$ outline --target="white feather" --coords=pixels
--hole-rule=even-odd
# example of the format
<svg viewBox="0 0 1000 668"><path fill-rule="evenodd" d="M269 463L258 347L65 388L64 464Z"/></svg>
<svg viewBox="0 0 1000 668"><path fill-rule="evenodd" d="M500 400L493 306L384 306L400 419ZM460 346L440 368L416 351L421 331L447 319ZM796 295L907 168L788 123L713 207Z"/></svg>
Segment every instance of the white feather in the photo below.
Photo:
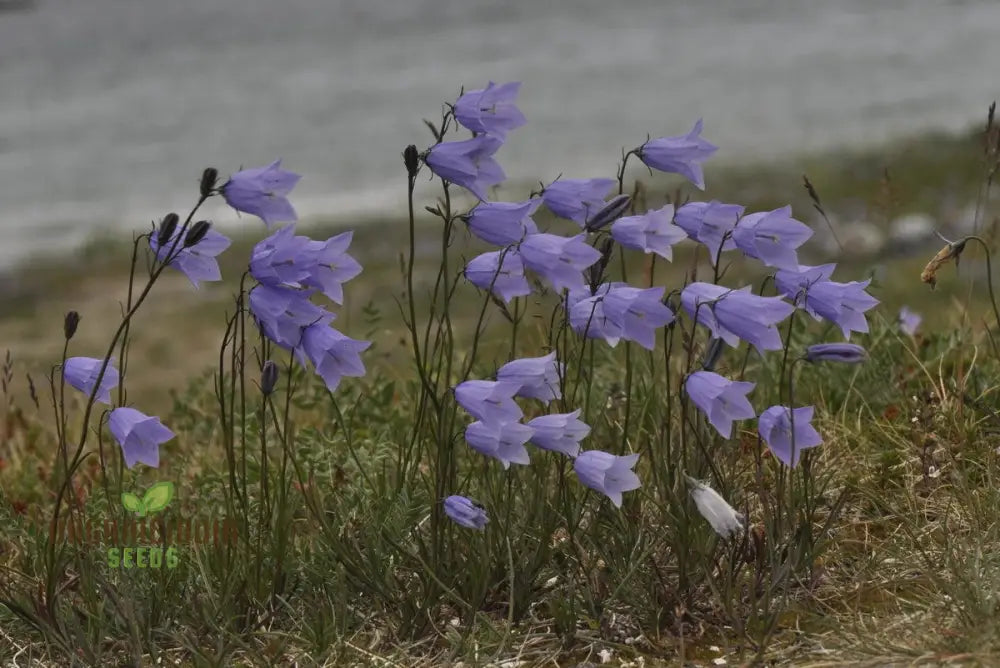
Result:
<svg viewBox="0 0 1000 668"><path fill-rule="evenodd" d="M690 477L686 476L692 486L691 495L700 513L710 524L717 534L724 538L727 538L743 529L745 520L744 516L727 503L714 489Z"/></svg>

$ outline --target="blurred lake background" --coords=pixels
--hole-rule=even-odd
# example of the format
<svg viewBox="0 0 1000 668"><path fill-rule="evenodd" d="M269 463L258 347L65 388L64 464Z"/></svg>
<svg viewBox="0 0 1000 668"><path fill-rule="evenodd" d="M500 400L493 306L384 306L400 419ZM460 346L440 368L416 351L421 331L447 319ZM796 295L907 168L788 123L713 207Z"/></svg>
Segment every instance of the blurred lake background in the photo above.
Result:
<svg viewBox="0 0 1000 668"><path fill-rule="evenodd" d="M426 146L429 136L420 118L437 118L442 101L456 98L460 86L480 88L488 81L522 80L520 104L530 123L512 134L498 157L514 182L612 175L624 145L630 148L653 136L685 133L699 116L705 119L705 137L721 147L714 163L763 163L803 152L863 146L930 130L964 131L981 122L998 88L1000 4L992 1L862 0L623 1L445 0L38 0L23 11L0 12L0 266L37 251L74 247L102 228L147 228L151 220L193 204L201 168L212 165L224 173L282 158L287 168L305 175L292 200L303 218L386 218L402 212L405 177L399 154L408 142ZM220 223L233 218L222 206L208 210Z"/></svg>

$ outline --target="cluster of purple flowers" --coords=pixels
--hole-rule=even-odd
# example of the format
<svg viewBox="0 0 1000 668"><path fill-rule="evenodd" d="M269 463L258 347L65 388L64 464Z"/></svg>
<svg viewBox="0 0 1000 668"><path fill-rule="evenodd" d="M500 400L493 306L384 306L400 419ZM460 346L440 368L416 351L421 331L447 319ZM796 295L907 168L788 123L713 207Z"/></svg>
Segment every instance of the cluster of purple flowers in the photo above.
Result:
<svg viewBox="0 0 1000 668"><path fill-rule="evenodd" d="M110 431L120 445L126 466L131 469L138 462L157 468L159 464L159 446L175 437L173 432L162 424L158 417L148 416L133 408L127 407L116 407L110 411L108 422ZM72 357L65 360L62 369L62 377L67 384L88 396L93 393L95 401L107 404L112 404L110 393L119 383L119 373L110 360L105 365L103 360L89 357Z"/></svg>
<svg viewBox="0 0 1000 668"><path fill-rule="evenodd" d="M521 423L524 413L515 398L531 398L547 404L562 397L560 386L564 368L553 352L542 357L513 360L499 369L494 380L467 380L454 387L456 402L475 419L466 427L465 438L468 445L479 453L499 460L506 470L512 464L528 465L530 460L527 444L572 458L578 479L586 486L607 496L617 508L621 506L622 493L639 488L640 482L633 469L639 454L620 456L595 450L581 452L580 441L590 433L590 427L579 419L580 410L542 415ZM452 496L444 501L445 512L458 523L469 528L482 529L487 520L484 509L465 497Z"/></svg>
<svg viewBox="0 0 1000 668"><path fill-rule="evenodd" d="M370 342L354 340L330 326L336 315L313 302L313 297L320 294L339 306L343 303L343 285L361 272L362 266L347 253L353 232L345 232L321 241L295 234L295 224L291 222L254 246L249 264L249 273L257 282L248 295L250 310L263 334L279 347L293 351L304 367L310 362L332 392L344 377L360 377L366 373L359 354L370 346ZM268 227L277 222L296 220L297 215L286 197L300 176L281 169L279 160L266 167L245 170L233 175L221 191L235 209L259 216Z"/></svg>

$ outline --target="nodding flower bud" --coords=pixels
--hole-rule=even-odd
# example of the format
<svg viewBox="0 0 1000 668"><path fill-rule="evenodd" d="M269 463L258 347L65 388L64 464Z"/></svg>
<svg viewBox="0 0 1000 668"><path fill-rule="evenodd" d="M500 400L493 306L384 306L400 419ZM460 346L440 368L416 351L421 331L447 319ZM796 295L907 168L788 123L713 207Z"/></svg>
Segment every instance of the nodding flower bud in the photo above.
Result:
<svg viewBox="0 0 1000 668"><path fill-rule="evenodd" d="M157 231L157 243L159 247L163 247L167 245L170 240L173 236L179 221L179 216L175 213L168 213L161 222Z"/></svg>
<svg viewBox="0 0 1000 668"><path fill-rule="evenodd" d="M407 146L402 155L407 172L410 177L415 177L419 169L419 154L416 146L411 144L412 145Z"/></svg>
<svg viewBox="0 0 1000 668"><path fill-rule="evenodd" d="M204 220L195 223L188 231L184 240L184 247L187 248L194 246L200 242L205 237L211 226L211 222Z"/></svg>
<svg viewBox="0 0 1000 668"><path fill-rule="evenodd" d="M598 211L586 224L585 229L590 232L593 232L601 229L619 218L631 204L631 197L625 193L617 196L607 203L605 207Z"/></svg>
<svg viewBox="0 0 1000 668"><path fill-rule="evenodd" d="M271 360L267 360L264 364L261 373L261 391L266 396L270 395L273 391L277 383L279 371L277 365Z"/></svg>
<svg viewBox="0 0 1000 668"><path fill-rule="evenodd" d="M77 329L80 319L78 312L74 311L70 311L66 313L64 320L64 334L67 341L73 337Z"/></svg>
<svg viewBox="0 0 1000 668"><path fill-rule="evenodd" d="M604 273L609 263L614 246L614 240L609 237L603 243L600 251L601 253L600 259L588 269L588 283L592 293L596 290L599 285L603 282Z"/></svg>
<svg viewBox="0 0 1000 668"><path fill-rule="evenodd" d="M204 170L200 182L200 193L203 198L209 197L215 190L218 178L218 170L214 168L210 167Z"/></svg>
<svg viewBox="0 0 1000 668"><path fill-rule="evenodd" d="M723 351L723 339L719 338L713 338L710 343L706 351L702 365L703 370L708 371L713 371Z"/></svg>

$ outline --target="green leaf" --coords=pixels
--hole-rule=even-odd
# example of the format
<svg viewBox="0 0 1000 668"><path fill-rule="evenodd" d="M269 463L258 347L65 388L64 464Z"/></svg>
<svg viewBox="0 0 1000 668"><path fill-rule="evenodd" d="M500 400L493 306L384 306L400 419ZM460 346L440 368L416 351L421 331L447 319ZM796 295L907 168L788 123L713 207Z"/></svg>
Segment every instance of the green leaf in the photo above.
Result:
<svg viewBox="0 0 1000 668"><path fill-rule="evenodd" d="M121 496L122 502L125 509L131 512L135 512L141 517L146 514L146 507L142 500L137 496L128 492L123 492Z"/></svg>
<svg viewBox="0 0 1000 668"><path fill-rule="evenodd" d="M174 486L172 482L159 482L150 487L145 493L143 499L143 503L147 511L151 513L163 510L168 504L172 498L174 493Z"/></svg>

